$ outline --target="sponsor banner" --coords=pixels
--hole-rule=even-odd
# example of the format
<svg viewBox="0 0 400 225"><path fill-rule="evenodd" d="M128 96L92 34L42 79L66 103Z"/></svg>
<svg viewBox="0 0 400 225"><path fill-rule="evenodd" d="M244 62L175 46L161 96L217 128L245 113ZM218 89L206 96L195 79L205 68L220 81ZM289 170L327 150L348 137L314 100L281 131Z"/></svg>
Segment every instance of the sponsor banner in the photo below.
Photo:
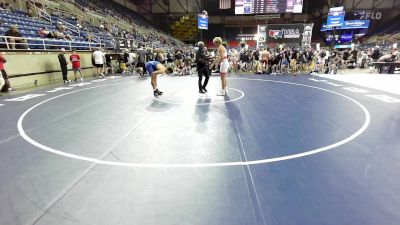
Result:
<svg viewBox="0 0 400 225"><path fill-rule="evenodd" d="M346 45L335 45L335 47L333 48L338 49L351 49L352 47L352 45L350 44Z"/></svg>
<svg viewBox="0 0 400 225"><path fill-rule="evenodd" d="M265 35L266 33L266 41L269 43L301 43L302 41L303 33L305 25L303 24L271 24L266 26Z"/></svg>
<svg viewBox="0 0 400 225"><path fill-rule="evenodd" d="M198 14L198 29L208 30L208 15L202 14Z"/></svg>
<svg viewBox="0 0 400 225"><path fill-rule="evenodd" d="M256 36L256 34L239 34L236 36L236 40L254 40Z"/></svg>
<svg viewBox="0 0 400 225"><path fill-rule="evenodd" d="M329 31L334 29L326 24L322 24L321 31Z"/></svg>
<svg viewBox="0 0 400 225"><path fill-rule="evenodd" d="M304 24L304 28L302 36L302 47L310 47L311 45L312 34L313 28L313 24Z"/></svg>
<svg viewBox="0 0 400 225"><path fill-rule="evenodd" d="M370 20L346 20L348 21L344 21L344 25L340 28L343 29L365 29L369 28L370 22Z"/></svg>
<svg viewBox="0 0 400 225"><path fill-rule="evenodd" d="M340 30L349 29L368 29L370 25L370 20L346 20L348 21L344 21L343 26L338 27L335 29L342 29ZM321 28L321 31L326 31L333 30L333 27L328 25L329 24L323 24Z"/></svg>

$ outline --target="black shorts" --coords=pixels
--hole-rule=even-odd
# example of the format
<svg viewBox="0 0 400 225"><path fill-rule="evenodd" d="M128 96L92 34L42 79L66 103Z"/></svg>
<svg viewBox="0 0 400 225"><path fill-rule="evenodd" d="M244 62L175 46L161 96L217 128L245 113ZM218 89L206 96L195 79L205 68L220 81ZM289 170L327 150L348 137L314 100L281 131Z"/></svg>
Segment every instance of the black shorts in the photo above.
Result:
<svg viewBox="0 0 400 225"><path fill-rule="evenodd" d="M106 67L112 67L112 66L111 62L106 62Z"/></svg>
<svg viewBox="0 0 400 225"><path fill-rule="evenodd" d="M104 64L95 64L95 67L98 68L102 68Z"/></svg>
<svg viewBox="0 0 400 225"><path fill-rule="evenodd" d="M1 73L4 80L9 79L8 75L4 69L0 71L2 72Z"/></svg>
<svg viewBox="0 0 400 225"><path fill-rule="evenodd" d="M141 62L138 62L136 66L136 67L140 67L144 68L145 67L145 63Z"/></svg>

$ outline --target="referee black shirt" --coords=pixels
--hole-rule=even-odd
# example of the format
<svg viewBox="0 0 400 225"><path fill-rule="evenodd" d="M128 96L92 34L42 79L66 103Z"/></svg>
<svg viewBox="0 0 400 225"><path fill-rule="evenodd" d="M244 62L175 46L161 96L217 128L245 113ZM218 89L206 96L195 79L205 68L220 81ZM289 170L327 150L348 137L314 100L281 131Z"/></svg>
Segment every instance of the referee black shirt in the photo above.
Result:
<svg viewBox="0 0 400 225"><path fill-rule="evenodd" d="M204 51L204 48L199 49L196 53L196 60L197 68L204 68L204 67L208 68L209 64L209 61L207 57L206 51Z"/></svg>

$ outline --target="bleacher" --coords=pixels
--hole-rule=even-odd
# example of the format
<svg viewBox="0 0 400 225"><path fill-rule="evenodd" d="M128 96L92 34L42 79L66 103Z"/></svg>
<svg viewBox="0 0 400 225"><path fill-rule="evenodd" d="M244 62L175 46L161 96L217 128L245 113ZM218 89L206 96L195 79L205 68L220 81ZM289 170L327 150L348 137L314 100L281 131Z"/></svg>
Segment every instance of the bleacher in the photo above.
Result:
<svg viewBox="0 0 400 225"><path fill-rule="evenodd" d="M367 44L385 44L396 43L400 42L400 23L398 23L400 16L397 16L389 21L384 25L376 29L374 33L366 35L364 43Z"/></svg>
<svg viewBox="0 0 400 225"><path fill-rule="evenodd" d="M25 11L20 10L13 13L5 10L1 10L0 17L4 24L0 28L0 43L1 48L7 48L6 38L4 36L11 25L18 25L22 37L27 40L28 49L39 50L58 49L62 48L84 50L91 50L92 48L101 46L108 49L117 49L117 40L123 38L118 34L107 32L99 27L99 23L95 24L89 17L85 17L81 24L84 28L79 30L77 26L78 20L76 19L89 10L94 14L99 15L103 22L118 26L120 30L129 33L128 38L133 40L135 47L139 45L148 47L159 48L172 48L176 45L183 45L185 44L159 30L153 26L140 15L113 1L99 0L76 0L72 7L77 7L80 11L69 9L65 7L62 9L67 14L59 13L55 15L49 11L54 10L49 7L48 18L28 17ZM67 31L62 33L70 35L72 41L49 38L40 38L38 32L40 28L45 27L50 31L55 31L58 22L62 22L67 28ZM136 29L136 33L130 33L132 30L132 22L134 22ZM89 35L92 39L89 43ZM162 40L165 40L164 44Z"/></svg>
<svg viewBox="0 0 400 225"><path fill-rule="evenodd" d="M96 47L100 47L102 45L99 43L87 43L87 37L85 32L81 32L81 36L78 31L74 32L66 32L71 36L73 41L60 40L56 39L48 38L40 38L38 32L40 28L45 27L52 31L57 29L56 25L59 20L59 17L52 17L53 20L51 22L36 18L27 17L25 12L21 11L17 11L13 13L3 10L2 10L0 14L0 18L3 22L3 24L0 28L0 36L5 36L5 34L9 29L11 25L17 25L22 37L27 40L28 48L31 49L39 49L43 50L64 48L71 49L73 48L81 50L86 50L90 49L90 46ZM3 47L7 44L2 43ZM4 37L2 42L5 42ZM69 22L74 22L70 20Z"/></svg>
<svg viewBox="0 0 400 225"><path fill-rule="evenodd" d="M168 35L164 32L155 27L148 21L139 14L123 6L116 2L107 0L75 0L75 2L81 6L100 13L103 15L110 15L114 17L119 18L126 21L134 21L136 25L138 32L135 38L140 40L136 41L141 42L146 37L156 37L160 36L166 39L171 43L185 45L182 42ZM161 44L155 43L152 41L155 47L162 47Z"/></svg>

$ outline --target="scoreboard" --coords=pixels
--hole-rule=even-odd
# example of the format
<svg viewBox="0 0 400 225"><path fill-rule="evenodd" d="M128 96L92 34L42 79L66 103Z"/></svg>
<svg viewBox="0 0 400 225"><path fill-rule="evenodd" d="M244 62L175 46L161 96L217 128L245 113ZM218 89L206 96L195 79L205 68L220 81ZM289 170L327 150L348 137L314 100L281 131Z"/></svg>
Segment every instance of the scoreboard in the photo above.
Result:
<svg viewBox="0 0 400 225"><path fill-rule="evenodd" d="M257 14L278 13L302 13L303 5L303 0L235 0L235 14Z"/></svg>

